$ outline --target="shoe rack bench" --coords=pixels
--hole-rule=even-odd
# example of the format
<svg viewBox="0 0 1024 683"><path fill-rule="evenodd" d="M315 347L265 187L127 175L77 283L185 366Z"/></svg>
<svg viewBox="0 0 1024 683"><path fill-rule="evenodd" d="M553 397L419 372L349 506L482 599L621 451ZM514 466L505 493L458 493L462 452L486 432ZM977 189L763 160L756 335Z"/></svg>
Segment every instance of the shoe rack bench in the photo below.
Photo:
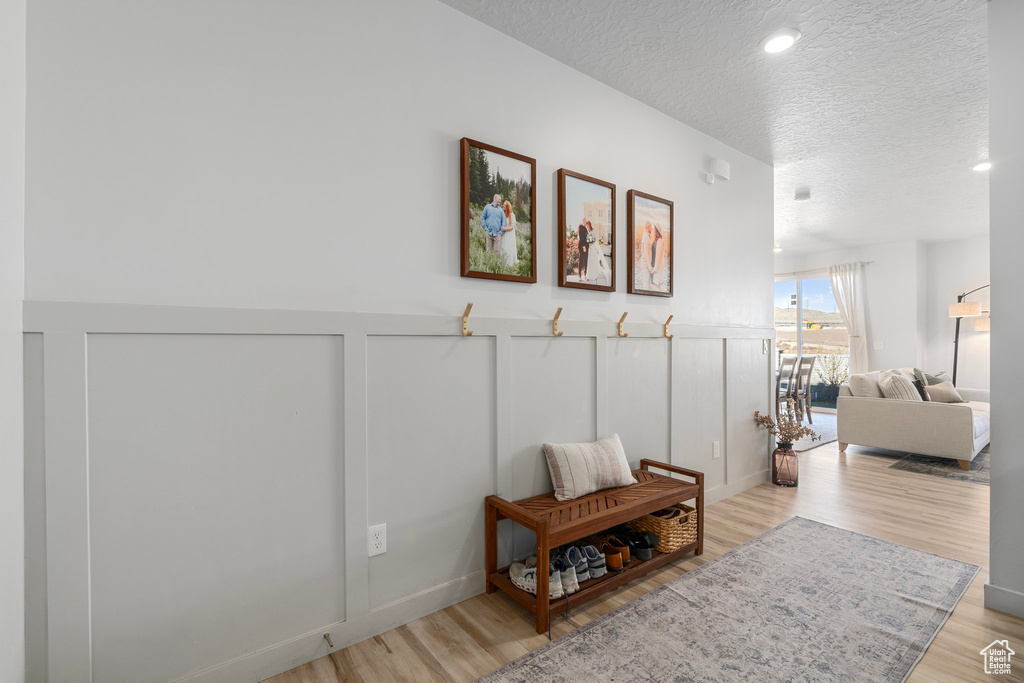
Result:
<svg viewBox="0 0 1024 683"><path fill-rule="evenodd" d="M486 593L502 590L535 615L537 633L549 631L550 618L579 605L635 579L690 552L700 556L703 550L704 498L704 474L657 461L644 459L633 473L638 483L595 493L575 500L560 502L550 493L511 502L494 495L485 498L486 530ZM610 571L600 578L581 583L578 593L555 600L549 600L549 551L669 506L692 500L696 500L697 520L697 540L671 553L653 552L652 559L643 562L634 557L624 571L614 574ZM497 521L509 519L534 532L537 540L537 596L515 587L509 577L509 567L497 568ZM672 477L671 474L683 475L693 482ZM671 473L666 475L651 472L652 468Z"/></svg>

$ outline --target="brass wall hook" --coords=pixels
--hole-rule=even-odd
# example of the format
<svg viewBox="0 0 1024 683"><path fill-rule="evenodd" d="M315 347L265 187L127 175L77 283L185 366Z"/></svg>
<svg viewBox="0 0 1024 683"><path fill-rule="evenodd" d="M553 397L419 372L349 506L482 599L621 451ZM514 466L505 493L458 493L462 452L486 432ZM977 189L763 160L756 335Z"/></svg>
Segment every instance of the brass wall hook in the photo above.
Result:
<svg viewBox="0 0 1024 683"><path fill-rule="evenodd" d="M561 336L565 333L559 330L558 321L563 309L560 306L557 310L553 320L553 335L557 337Z"/></svg>
<svg viewBox="0 0 1024 683"><path fill-rule="evenodd" d="M474 332L468 329L468 319L471 311L473 307L473 302L468 303L462 316L462 332L463 336L472 336Z"/></svg>
<svg viewBox="0 0 1024 683"><path fill-rule="evenodd" d="M628 337L629 335L623 331L623 324L629 312L624 312L620 319L618 323L618 337Z"/></svg>
<svg viewBox="0 0 1024 683"><path fill-rule="evenodd" d="M669 339L673 338L675 336L669 333L669 325L672 320L674 316L670 315L664 324L664 336Z"/></svg>

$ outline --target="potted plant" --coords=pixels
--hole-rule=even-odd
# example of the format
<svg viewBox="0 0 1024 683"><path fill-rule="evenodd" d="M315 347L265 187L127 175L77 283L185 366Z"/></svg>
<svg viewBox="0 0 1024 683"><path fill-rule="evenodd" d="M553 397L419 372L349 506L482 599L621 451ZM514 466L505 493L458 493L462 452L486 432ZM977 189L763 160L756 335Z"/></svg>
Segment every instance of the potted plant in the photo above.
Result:
<svg viewBox="0 0 1024 683"><path fill-rule="evenodd" d="M798 464L796 455L792 448L793 444L801 438L810 437L812 441L822 440L820 436L804 425L796 418L795 403L794 399L787 399L787 409L775 422L770 416L762 415L756 410L754 414L756 424L775 437L777 446L772 455L772 482L778 486L793 487L798 486Z"/></svg>

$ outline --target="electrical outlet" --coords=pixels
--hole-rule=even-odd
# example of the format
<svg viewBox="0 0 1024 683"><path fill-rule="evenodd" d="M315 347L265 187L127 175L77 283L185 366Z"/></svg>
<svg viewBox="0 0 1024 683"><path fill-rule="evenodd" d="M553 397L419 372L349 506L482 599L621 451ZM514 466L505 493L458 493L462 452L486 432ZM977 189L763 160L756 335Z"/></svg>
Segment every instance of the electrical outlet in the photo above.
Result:
<svg viewBox="0 0 1024 683"><path fill-rule="evenodd" d="M720 441L713 441L712 448L713 452L712 455L713 459L719 459L721 456L721 452Z"/></svg>
<svg viewBox="0 0 1024 683"><path fill-rule="evenodd" d="M884 342L882 341L875 341L873 345L875 350L884 350Z"/></svg>
<svg viewBox="0 0 1024 683"><path fill-rule="evenodd" d="M386 524L379 524L368 528L368 554L370 557L386 553Z"/></svg>

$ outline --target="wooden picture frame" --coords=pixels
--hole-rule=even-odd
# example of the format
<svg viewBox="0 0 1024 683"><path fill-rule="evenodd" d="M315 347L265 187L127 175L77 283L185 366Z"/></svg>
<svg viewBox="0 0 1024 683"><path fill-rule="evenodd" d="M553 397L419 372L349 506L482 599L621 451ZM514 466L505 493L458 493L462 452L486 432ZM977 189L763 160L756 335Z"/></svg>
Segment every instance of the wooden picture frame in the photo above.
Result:
<svg viewBox="0 0 1024 683"><path fill-rule="evenodd" d="M616 280L616 188L614 184L562 168L558 172L558 230L556 236L558 244L558 285L562 287L614 292ZM584 231L595 236L595 241L581 251L580 236Z"/></svg>
<svg viewBox="0 0 1024 683"><path fill-rule="evenodd" d="M461 141L461 276L468 277L531 283L537 282L536 243L536 161L532 158L464 137ZM509 249L507 233L492 235L484 228L483 218L488 217L493 230L495 210L500 210L513 219L502 218L500 231L512 223L515 249ZM487 209L494 201L482 201L495 194L502 195L497 209ZM507 176L502 177L499 170L504 161ZM507 202L511 205L507 214L503 204ZM529 187L525 187L527 172L529 176ZM528 230L524 229L527 218L529 222ZM529 245L525 244L528 235Z"/></svg>
<svg viewBox="0 0 1024 683"><path fill-rule="evenodd" d="M674 288L674 205L672 201L635 190L629 190L627 194L628 284L627 293L651 296L672 297ZM638 233L638 229L643 231L648 239L652 235L644 228L649 223L667 244L667 251L663 251L661 260L657 258L657 248L646 252L642 246L645 235ZM653 274L640 269L638 259L648 254L657 262L649 266L657 271ZM663 222L667 213L668 235L665 240Z"/></svg>

